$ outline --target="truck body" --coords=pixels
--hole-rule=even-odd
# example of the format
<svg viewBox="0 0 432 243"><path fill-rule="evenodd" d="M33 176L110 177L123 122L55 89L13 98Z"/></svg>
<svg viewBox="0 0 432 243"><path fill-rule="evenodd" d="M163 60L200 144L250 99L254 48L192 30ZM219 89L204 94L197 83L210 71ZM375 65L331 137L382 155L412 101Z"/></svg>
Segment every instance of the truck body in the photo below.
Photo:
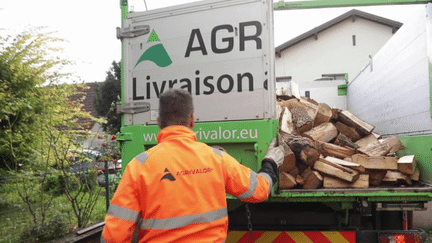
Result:
<svg viewBox="0 0 432 243"><path fill-rule="evenodd" d="M128 13L127 0L122 0L121 4L122 10L122 28L117 28L117 35L122 41L122 85L121 104L117 109L124 114L121 131L117 136L122 155L123 169L133 157L155 145L159 129L156 123L159 95L170 88L179 88L188 90L194 98L196 123L194 130L199 141L222 148L244 165L255 171L259 170L269 142L279 133L279 125L276 116L276 84L274 74L273 10L288 7L281 2L274 4L269 0L209 0L149 11ZM416 240L421 239L421 231L409 230L410 211L425 210L425 204L432 200L431 180L432 168L428 163L432 154L417 153L417 143L412 147L408 140L402 140L407 151L423 157L419 163L424 180L418 186L402 188L333 189L302 189L280 190L276 184L268 200L258 204L246 204L227 194L230 231L226 242L307 242L342 242L384 242L397 236L410 237ZM321 0L295 3L288 3L296 8L324 7ZM350 1L336 1L335 6L346 6ZM429 71L431 66L430 49L428 57ZM352 90L354 83L348 86L348 95ZM428 145L430 149L432 140L427 136ZM359 5L368 3L357 1Z"/></svg>

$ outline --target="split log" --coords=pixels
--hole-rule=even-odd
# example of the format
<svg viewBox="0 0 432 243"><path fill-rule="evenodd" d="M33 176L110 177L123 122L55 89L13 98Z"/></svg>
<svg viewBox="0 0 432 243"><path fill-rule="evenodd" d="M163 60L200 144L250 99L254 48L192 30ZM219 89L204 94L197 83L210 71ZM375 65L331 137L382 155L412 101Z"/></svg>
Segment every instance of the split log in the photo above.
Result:
<svg viewBox="0 0 432 243"><path fill-rule="evenodd" d="M371 133L375 127L362 120L347 110L344 110L339 113L339 120L343 123L349 126L354 128L361 133L365 135L367 135Z"/></svg>
<svg viewBox="0 0 432 243"><path fill-rule="evenodd" d="M351 141L355 142L361 138L361 136L354 128L350 127L347 125L337 121L335 125L338 131L348 137Z"/></svg>
<svg viewBox="0 0 432 243"><path fill-rule="evenodd" d="M342 133L339 133L334 143L335 144L341 146L345 146L350 147L354 149L356 149L360 148L360 146L351 141L347 136Z"/></svg>
<svg viewBox="0 0 432 243"><path fill-rule="evenodd" d="M343 159L349 157L350 157L356 153L355 149L343 147L329 143L325 143L318 141L316 142L319 152L324 156L330 156L339 158Z"/></svg>
<svg viewBox="0 0 432 243"><path fill-rule="evenodd" d="M290 81L291 94L298 99L300 99L301 98L299 85L293 81Z"/></svg>
<svg viewBox="0 0 432 243"><path fill-rule="evenodd" d="M309 147L300 152L300 157L299 155L300 160L309 166L313 166L316 160L317 161L319 159L320 155L319 151L315 148Z"/></svg>
<svg viewBox="0 0 432 243"><path fill-rule="evenodd" d="M301 134L302 133L311 129L313 124L313 120L312 119L308 113L305 108L301 107L296 107L291 110L292 118L294 126L297 132Z"/></svg>
<svg viewBox="0 0 432 243"><path fill-rule="evenodd" d="M398 159L397 163L398 167L398 170L403 173L410 175L413 175L416 168L416 160L415 155L406 155L408 156L404 156Z"/></svg>
<svg viewBox="0 0 432 243"><path fill-rule="evenodd" d="M356 154L352 156L352 158L353 162L359 164L363 166L367 169L384 170L397 170L398 165L397 162L398 161L397 157L376 156L372 156L374 157L358 154Z"/></svg>
<svg viewBox="0 0 432 243"><path fill-rule="evenodd" d="M332 108L332 120L338 120L339 114L342 110L343 109L336 108Z"/></svg>
<svg viewBox="0 0 432 243"><path fill-rule="evenodd" d="M301 176L304 181L306 181L310 175L311 175L313 171L312 171L311 167L306 167L308 168L305 168L301 174Z"/></svg>
<svg viewBox="0 0 432 243"><path fill-rule="evenodd" d="M308 177L303 186L304 189L316 189L322 186L323 178L320 174L320 173L316 171L312 171L312 172Z"/></svg>
<svg viewBox="0 0 432 243"><path fill-rule="evenodd" d="M319 151L315 146L314 142L311 139L304 137L294 135L285 133L281 133L281 138L284 143L287 144L294 153L296 158L310 166L311 165L318 159L319 155ZM301 168L298 169L301 171Z"/></svg>
<svg viewBox="0 0 432 243"><path fill-rule="evenodd" d="M358 179L354 182L351 183L334 177L328 176L324 176L323 185L324 188L368 188L369 186L369 175L367 174L361 174Z"/></svg>
<svg viewBox="0 0 432 243"><path fill-rule="evenodd" d="M348 168L361 172L365 172L365 168L362 165L348 161L339 159L334 157L332 157L328 156L324 158L324 160L347 167Z"/></svg>
<svg viewBox="0 0 432 243"><path fill-rule="evenodd" d="M284 160L282 164L279 169L281 173L282 172L287 172L291 170L296 167L296 158L293 151L289 148L289 146L284 143L281 145L283 145L285 149L284 150L285 154L284 155Z"/></svg>
<svg viewBox="0 0 432 243"><path fill-rule="evenodd" d="M395 136L390 137L383 140L381 142L384 147L388 147L389 149L388 155L389 154L393 154L398 151L404 149L404 145L400 142L399 138Z"/></svg>
<svg viewBox="0 0 432 243"><path fill-rule="evenodd" d="M333 123L329 122L327 122L315 127L310 130L303 133L303 135L317 141L325 142L329 142L334 140L338 135L338 132L336 127Z"/></svg>
<svg viewBox="0 0 432 243"><path fill-rule="evenodd" d="M372 186L377 186L381 184L381 182L387 173L387 170L366 170L366 171L369 176L369 184Z"/></svg>
<svg viewBox="0 0 432 243"><path fill-rule="evenodd" d="M404 174L399 171L393 171L389 170L386 175L383 179L382 181L383 183L398 184L405 184L412 185L412 183L411 179L408 175Z"/></svg>
<svg viewBox="0 0 432 243"><path fill-rule="evenodd" d="M307 99L308 98L302 97L299 101L302 106L308 113L312 120L313 121L315 120L315 116L317 112L318 106L319 105L315 104Z"/></svg>
<svg viewBox="0 0 432 243"><path fill-rule="evenodd" d="M387 154L388 154L389 148L387 148L383 147L376 137L372 134L369 135L359 140L355 143L359 146L360 146L357 150L369 156L383 156Z"/></svg>
<svg viewBox="0 0 432 243"><path fill-rule="evenodd" d="M299 169L296 167L294 167L294 168L287 172L289 174L293 176L293 177L297 177L297 175L301 174L299 173Z"/></svg>
<svg viewBox="0 0 432 243"><path fill-rule="evenodd" d="M294 127L292 119L292 115L288 108L285 107L283 110L282 116L280 120L280 130L287 133L291 133L294 131Z"/></svg>
<svg viewBox="0 0 432 243"><path fill-rule="evenodd" d="M295 178L297 185L304 185L305 182L300 175L297 175Z"/></svg>
<svg viewBox="0 0 432 243"><path fill-rule="evenodd" d="M319 159L319 160L315 162L314 169L324 174L336 177L344 180L349 182L353 182L357 180L359 177L359 172L342 166L325 160L323 159Z"/></svg>
<svg viewBox="0 0 432 243"><path fill-rule="evenodd" d="M323 103L319 103L317 108L316 111L315 117L313 122L314 126L317 126L324 123L330 122L331 119L333 114L332 111L332 110L327 104Z"/></svg>
<svg viewBox="0 0 432 243"><path fill-rule="evenodd" d="M420 171L416 166L416 168L412 176L411 175L411 180L418 181L419 181L420 177Z"/></svg>
<svg viewBox="0 0 432 243"><path fill-rule="evenodd" d="M276 116L279 121L280 121L282 116L283 108L280 103L281 102L277 102L276 107Z"/></svg>
<svg viewBox="0 0 432 243"><path fill-rule="evenodd" d="M279 176L280 177L279 186L280 189L290 189L294 188L297 184L295 178L291 175L285 172L281 172Z"/></svg>
<svg viewBox="0 0 432 243"><path fill-rule="evenodd" d="M299 101L298 99L294 98L291 99L282 101L281 100L280 104L282 107L283 108L287 108L291 111L293 108L300 107L302 106Z"/></svg>

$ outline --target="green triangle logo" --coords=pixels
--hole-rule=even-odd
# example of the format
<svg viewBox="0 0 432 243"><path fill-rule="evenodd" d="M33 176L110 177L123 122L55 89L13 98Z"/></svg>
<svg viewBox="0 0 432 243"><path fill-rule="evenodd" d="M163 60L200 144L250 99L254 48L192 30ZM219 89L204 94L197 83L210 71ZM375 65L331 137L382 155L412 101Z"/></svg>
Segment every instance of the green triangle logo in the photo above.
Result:
<svg viewBox="0 0 432 243"><path fill-rule="evenodd" d="M147 43L154 42L159 42L160 40L158 36L155 31L156 30L152 30L152 31L148 39Z"/></svg>
<svg viewBox="0 0 432 243"><path fill-rule="evenodd" d="M168 66L172 64L172 61L162 43L160 43L152 46L145 51L141 56L137 62L135 66L135 67L141 62L146 61L150 61L154 63L160 67L164 67ZM154 42L160 42L160 40L158 36L155 31L153 29L148 39L147 43Z"/></svg>

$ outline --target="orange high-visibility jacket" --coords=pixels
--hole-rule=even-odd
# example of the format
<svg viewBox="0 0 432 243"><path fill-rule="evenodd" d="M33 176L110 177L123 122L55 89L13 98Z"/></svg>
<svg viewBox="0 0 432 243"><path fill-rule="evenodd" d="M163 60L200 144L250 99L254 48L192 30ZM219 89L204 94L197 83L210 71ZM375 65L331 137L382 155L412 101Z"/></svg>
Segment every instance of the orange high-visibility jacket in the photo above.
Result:
<svg viewBox="0 0 432 243"><path fill-rule="evenodd" d="M198 141L195 134L190 128L182 126L169 126L160 131L157 137L158 145L136 156L127 166L117 189L105 218L105 225L100 242L131 242L136 226L138 230L138 242L224 242L227 235L228 222L226 198L226 193L230 194L245 202L261 202L267 198L273 185L270 176L266 173L257 173L242 165L235 159L228 154Z"/></svg>

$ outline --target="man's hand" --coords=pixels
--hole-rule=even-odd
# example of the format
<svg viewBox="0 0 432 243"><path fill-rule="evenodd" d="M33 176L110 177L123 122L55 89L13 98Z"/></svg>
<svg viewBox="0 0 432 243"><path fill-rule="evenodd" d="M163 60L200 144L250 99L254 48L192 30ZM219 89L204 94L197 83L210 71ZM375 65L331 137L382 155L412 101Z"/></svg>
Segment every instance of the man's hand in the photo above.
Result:
<svg viewBox="0 0 432 243"><path fill-rule="evenodd" d="M280 144L277 147L277 138L274 138L270 144L266 155L263 160L264 161L265 160L273 162L277 167L278 168L281 166L284 160L285 155L285 150L284 146Z"/></svg>

